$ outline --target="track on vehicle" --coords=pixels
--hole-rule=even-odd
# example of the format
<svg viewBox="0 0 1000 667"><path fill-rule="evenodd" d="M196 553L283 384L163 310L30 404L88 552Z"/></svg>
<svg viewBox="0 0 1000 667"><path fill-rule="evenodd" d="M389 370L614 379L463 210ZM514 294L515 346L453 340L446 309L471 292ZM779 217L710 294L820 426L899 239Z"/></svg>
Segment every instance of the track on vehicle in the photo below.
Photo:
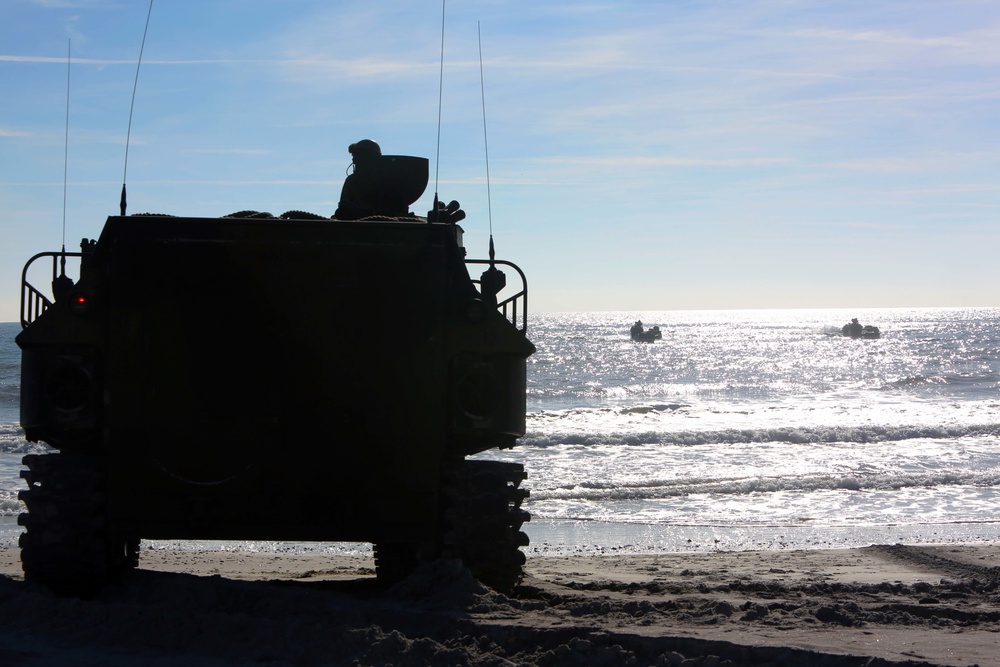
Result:
<svg viewBox="0 0 1000 667"><path fill-rule="evenodd" d="M62 452L26 455L21 462L28 468L20 473L29 487L18 494L28 510L17 521L27 530L20 536L21 558L26 581L44 585L61 595L92 597L127 570L138 566L139 539L117 533L108 521L106 467L102 456ZM406 577L421 561L440 557L459 559L481 582L500 592L510 593L523 577L524 554L519 550L529 542L521 527L530 517L520 506L529 493L519 486L527 476L521 464L493 461L468 461L463 459L447 463L442 471L441 532L423 545L375 544L375 563L379 578L391 583Z"/></svg>
<svg viewBox="0 0 1000 667"><path fill-rule="evenodd" d="M445 558L460 560L479 581L500 592L510 593L522 579L525 557L519 548L528 544L528 537L520 528L531 516L520 505L530 493L519 485L527 477L522 464L505 462L462 459L446 463L442 469L441 518L442 534L433 537L424 545L380 543L374 547L377 577L389 583L400 580L414 570L421 561Z"/></svg>
<svg viewBox="0 0 1000 667"><path fill-rule="evenodd" d="M136 567L138 563L139 539L114 533L109 524L107 514L107 478L103 458L95 455L62 452L26 455L21 462L28 468L20 473L29 488L19 492L19 499L25 503L27 511L19 516L18 523L26 528L19 539L22 564L26 581L45 585L60 595L87 597L95 595L124 571Z"/></svg>

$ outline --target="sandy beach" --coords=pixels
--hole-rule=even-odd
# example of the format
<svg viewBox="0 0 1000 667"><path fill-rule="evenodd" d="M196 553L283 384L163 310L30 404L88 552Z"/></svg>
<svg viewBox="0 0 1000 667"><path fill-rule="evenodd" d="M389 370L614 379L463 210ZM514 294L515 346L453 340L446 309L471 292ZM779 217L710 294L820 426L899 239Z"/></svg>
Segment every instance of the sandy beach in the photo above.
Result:
<svg viewBox="0 0 1000 667"><path fill-rule="evenodd" d="M35 667L54 665L184 665L188 667L235 665L848 665L1000 665L1000 544L925 547L875 546L857 549L548 557L529 557L524 583L511 598L482 587L455 561L427 564L408 579L387 589L376 584L370 558L264 553L143 550L140 568L93 600L62 599L23 582L17 549L0 551L0 665Z"/></svg>

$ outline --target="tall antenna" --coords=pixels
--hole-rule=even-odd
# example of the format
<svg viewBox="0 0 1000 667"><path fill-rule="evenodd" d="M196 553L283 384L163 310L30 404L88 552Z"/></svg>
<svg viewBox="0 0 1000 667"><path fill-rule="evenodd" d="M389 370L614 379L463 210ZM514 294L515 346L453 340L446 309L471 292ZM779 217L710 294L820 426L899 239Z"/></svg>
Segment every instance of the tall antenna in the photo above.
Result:
<svg viewBox="0 0 1000 667"><path fill-rule="evenodd" d="M149 23L153 2L153 0L150 0L145 26L138 59L131 101L126 142L122 190L120 202L120 213L124 218L127 209L126 196L127 167L132 119L138 79Z"/></svg>
<svg viewBox="0 0 1000 667"><path fill-rule="evenodd" d="M479 58L481 81L481 90L483 117L484 135L484 142L486 165L486 173L488 204L488 211L490 242L490 259L493 260L494 256L492 226L492 216L490 186L488 145L486 115L485 88L483 70L482 45L480 24L477 20L477 32L479 44Z"/></svg>
<svg viewBox="0 0 1000 667"><path fill-rule="evenodd" d="M67 201L68 163L68 146L70 103L70 79L71 57L71 40L68 38L67 57L66 111L65 126L64 151L64 176L63 199L62 222L62 251L65 252L66 223ZM65 267L65 255L63 255L63 274Z"/></svg>
<svg viewBox="0 0 1000 667"><path fill-rule="evenodd" d="M437 211L438 207L438 192L439 176L440 154L443 93L443 73L444 51L445 27L445 0L442 0L441 44L440 55L439 80L439 102L437 132L435 167L435 190L433 206L432 210Z"/></svg>
<svg viewBox="0 0 1000 667"><path fill-rule="evenodd" d="M52 286L52 294L57 299L61 298L73 285L73 281L67 277L65 272L66 266L65 241L66 229L66 214L68 159L69 100L70 80L71 44L68 39L67 54L67 81L66 114L64 149L64 176L62 230L62 250L60 254L60 274L53 277Z"/></svg>
<svg viewBox="0 0 1000 667"><path fill-rule="evenodd" d="M479 55L483 116L484 142L486 162L487 189L489 221L489 268L481 274L480 279L481 294L492 306L497 307L497 295L506 287L506 278L504 273L495 266L495 251L492 226L492 217L490 187L488 145L486 119L485 91L481 39L481 32L477 21L477 31L479 35Z"/></svg>

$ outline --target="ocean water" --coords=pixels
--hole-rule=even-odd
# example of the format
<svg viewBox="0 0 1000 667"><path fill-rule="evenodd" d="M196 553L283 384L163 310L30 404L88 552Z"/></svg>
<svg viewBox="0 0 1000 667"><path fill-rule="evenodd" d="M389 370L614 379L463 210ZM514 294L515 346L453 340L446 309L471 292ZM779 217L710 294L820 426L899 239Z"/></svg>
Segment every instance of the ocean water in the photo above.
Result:
<svg viewBox="0 0 1000 667"><path fill-rule="evenodd" d="M854 546L875 543L931 543L994 540L1000 536L1000 309L895 309L858 311L808 310L539 314L528 327L539 352L529 360L529 420L522 447L504 456L527 465L532 496L528 510L548 528L535 534L534 548L572 544L640 551ZM879 340L856 340L839 336L840 327L852 317L881 328ZM664 331L662 341L635 344L628 337L628 326L637 318Z"/></svg>
<svg viewBox="0 0 1000 667"><path fill-rule="evenodd" d="M529 553L650 552L851 547L877 543L935 544L1000 541L1000 309L934 309L617 312L533 314L528 334L539 350L528 362L528 431L516 449L479 456L522 462L528 469ZM19 456L40 447L25 442L17 424L18 351L12 341L19 325L0 324L0 514L8 524L7 541L16 533ZM852 317L882 329L879 340L855 340L839 336L840 327ZM213 544L211 548L295 550L366 549L362 546ZM627 330L636 319L661 328L664 338L653 343L632 343Z"/></svg>

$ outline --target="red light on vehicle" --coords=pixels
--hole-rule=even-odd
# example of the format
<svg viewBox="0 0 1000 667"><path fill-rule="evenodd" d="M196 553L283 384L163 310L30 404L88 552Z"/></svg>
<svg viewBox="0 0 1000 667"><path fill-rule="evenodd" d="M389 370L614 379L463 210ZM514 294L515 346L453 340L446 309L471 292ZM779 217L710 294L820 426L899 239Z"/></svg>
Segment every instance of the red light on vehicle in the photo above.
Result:
<svg viewBox="0 0 1000 667"><path fill-rule="evenodd" d="M69 305L71 312L78 315L83 314L89 309L89 300L87 295L78 293L71 296Z"/></svg>

